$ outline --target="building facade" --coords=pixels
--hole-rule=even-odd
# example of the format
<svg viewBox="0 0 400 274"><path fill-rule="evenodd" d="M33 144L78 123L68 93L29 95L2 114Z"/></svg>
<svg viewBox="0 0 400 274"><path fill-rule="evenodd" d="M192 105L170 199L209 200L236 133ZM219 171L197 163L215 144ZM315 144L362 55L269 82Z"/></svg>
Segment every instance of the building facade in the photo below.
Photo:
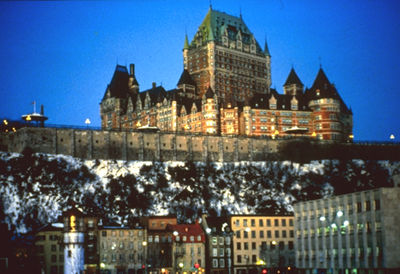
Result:
<svg viewBox="0 0 400 274"><path fill-rule="evenodd" d="M168 225L168 230L172 232L172 273L182 274L187 273L197 273L201 267L203 270L205 267L205 234L202 228L198 222L194 224L184 224Z"/></svg>
<svg viewBox="0 0 400 274"><path fill-rule="evenodd" d="M292 68L283 87L284 93L280 94L271 87L271 56L266 42L263 50L242 18L214 10L210 7L206 16L190 43L186 34L183 50L184 69L175 89L166 91L163 87L153 83L152 88L139 92L139 84L135 76L134 64L130 64L130 71L124 66L117 65L111 81L99 106L103 129L137 129L146 126L157 127L160 131L220 135L266 136L272 138L294 137L303 136L325 140L344 141L352 141L352 113L341 98L334 85L330 82L321 67L310 89L305 89L294 69Z"/></svg>
<svg viewBox="0 0 400 274"><path fill-rule="evenodd" d="M63 241L63 224L52 224L45 227L38 232L35 237L35 245L36 255L41 267L43 273L48 274L60 274L64 273L64 247L62 243Z"/></svg>
<svg viewBox="0 0 400 274"><path fill-rule="evenodd" d="M400 209L398 202L400 198L400 188L382 188L337 196L329 198L298 203L294 205L296 236L296 267L306 273L393 273L400 271L400 248L397 242L400 238L399 217L398 213Z"/></svg>
<svg viewBox="0 0 400 274"><path fill-rule="evenodd" d="M146 230L142 227L139 226L134 228L115 226L103 226L98 230L98 235L100 266L100 273L108 274L125 273L136 273L141 271L146 264L147 255Z"/></svg>
<svg viewBox="0 0 400 274"><path fill-rule="evenodd" d="M233 252L234 256L233 261L234 273L259 273L261 268L266 268L272 271L278 271L283 272L293 269L295 264L294 257L294 216L271 216L249 215L236 215L231 217L231 225L233 232Z"/></svg>
<svg viewBox="0 0 400 274"><path fill-rule="evenodd" d="M202 219L201 225L203 229L206 233L205 254L206 258L205 267L207 273L216 274L233 273L233 265L232 261L233 251L233 244L232 240L233 234L232 230L230 226L230 222L229 217L211 217L203 216Z"/></svg>
<svg viewBox="0 0 400 274"><path fill-rule="evenodd" d="M172 231L169 228L170 225L177 225L177 220L176 216L151 216L143 218L145 225L147 229L147 263L146 267L147 272L151 274L166 273L172 273L173 265Z"/></svg>

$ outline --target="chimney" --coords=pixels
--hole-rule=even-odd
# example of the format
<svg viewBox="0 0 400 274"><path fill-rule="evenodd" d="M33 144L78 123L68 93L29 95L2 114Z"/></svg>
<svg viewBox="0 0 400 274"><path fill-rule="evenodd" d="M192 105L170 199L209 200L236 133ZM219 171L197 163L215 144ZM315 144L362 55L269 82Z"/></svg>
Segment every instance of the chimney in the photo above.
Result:
<svg viewBox="0 0 400 274"><path fill-rule="evenodd" d="M134 68L134 64L130 64L130 75L133 76L135 75Z"/></svg>
<svg viewBox="0 0 400 274"><path fill-rule="evenodd" d="M152 88L155 89L156 87L156 82L152 82Z"/></svg>
<svg viewBox="0 0 400 274"><path fill-rule="evenodd" d="M43 115L44 115L44 107L45 106L41 105L41 110L40 114Z"/></svg>

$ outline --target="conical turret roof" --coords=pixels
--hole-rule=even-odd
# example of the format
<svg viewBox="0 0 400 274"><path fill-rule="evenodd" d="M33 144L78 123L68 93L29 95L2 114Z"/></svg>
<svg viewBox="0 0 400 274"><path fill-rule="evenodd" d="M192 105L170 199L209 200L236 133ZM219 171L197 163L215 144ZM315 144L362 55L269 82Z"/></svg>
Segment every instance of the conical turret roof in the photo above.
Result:
<svg viewBox="0 0 400 274"><path fill-rule="evenodd" d="M293 67L292 68L284 85L284 86L289 85L295 84L298 85L303 86L303 84L300 80Z"/></svg>

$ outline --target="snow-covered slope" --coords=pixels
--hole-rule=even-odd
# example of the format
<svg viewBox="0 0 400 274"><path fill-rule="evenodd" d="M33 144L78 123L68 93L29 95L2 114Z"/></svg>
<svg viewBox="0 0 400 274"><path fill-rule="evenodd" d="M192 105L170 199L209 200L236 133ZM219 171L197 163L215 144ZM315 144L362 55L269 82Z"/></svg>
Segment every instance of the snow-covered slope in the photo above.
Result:
<svg viewBox="0 0 400 274"><path fill-rule="evenodd" d="M399 162L354 161L319 161L303 164L288 162L243 162L233 163L151 162L103 160L82 160L67 156L58 155L33 154L29 153L21 154L0 153L0 207L4 212L5 220L14 230L22 232L36 229L44 224L55 221L64 209L73 204L88 212L99 214L106 221L128 222L132 218L143 215L176 214L181 221L189 221L204 213L211 215L238 214L291 214L294 201L314 199L334 194L338 194L377 187L393 185L390 175L400 171Z"/></svg>

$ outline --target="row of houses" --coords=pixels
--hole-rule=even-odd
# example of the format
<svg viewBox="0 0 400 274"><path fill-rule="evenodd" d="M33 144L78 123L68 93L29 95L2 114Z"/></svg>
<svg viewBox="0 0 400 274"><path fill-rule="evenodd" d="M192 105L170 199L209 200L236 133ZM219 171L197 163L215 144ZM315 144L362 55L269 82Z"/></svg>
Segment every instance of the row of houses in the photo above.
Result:
<svg viewBox="0 0 400 274"><path fill-rule="evenodd" d="M292 273L385 273L400 270L400 248L399 210L400 188L382 188L311 201L299 202L294 205L294 216L235 215L224 217L211 217L204 215L194 223L178 224L176 216L151 216L139 218L129 226L116 226L102 225L100 217L84 215L77 209L72 209L63 213L63 223L50 225L44 228L37 234L35 243L36 253L45 273L147 273L151 274L168 273Z"/></svg>

